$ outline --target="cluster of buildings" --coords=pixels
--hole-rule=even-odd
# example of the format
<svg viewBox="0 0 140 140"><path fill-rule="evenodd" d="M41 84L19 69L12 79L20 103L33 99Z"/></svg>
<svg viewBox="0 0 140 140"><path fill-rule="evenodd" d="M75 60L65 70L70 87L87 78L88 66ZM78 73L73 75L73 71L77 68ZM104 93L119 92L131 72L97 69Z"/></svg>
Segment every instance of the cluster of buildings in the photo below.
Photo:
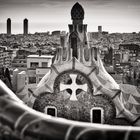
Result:
<svg viewBox="0 0 140 140"><path fill-rule="evenodd" d="M137 76L138 74L139 76L140 50L140 34L138 33L126 33L122 34L118 33L109 34L108 32L104 31L102 31L102 26L98 26L98 32L96 32L88 33L88 42L91 48L94 47L100 50L101 57L107 70L110 74L119 74L120 78L117 82L121 83L124 74L129 73L129 75L133 75L135 72ZM17 68L21 71L23 70L26 71L27 69L27 59L29 55L36 55L38 54L38 50L41 50L42 55L53 55L53 57L56 52L56 49L63 45L63 48L66 44L66 32L55 31L51 33L51 36L49 32L44 33L40 33L30 34L28 36L22 35L12 35L8 36L3 34L0 35L0 66L3 67L7 67L11 69L12 71ZM26 23L28 22L25 19Z"/></svg>
<svg viewBox="0 0 140 140"><path fill-rule="evenodd" d="M23 68L18 67L20 68L15 68L13 71L13 77L12 75L13 83L13 91L16 93L18 93L20 90L22 86L26 85L29 90L33 91L35 90L37 85L39 82L50 69L51 65L53 61L53 57L55 56L49 55L42 55L40 50L38 54L36 54L28 55L26 59L26 66ZM23 82L21 85L21 81ZM21 80L22 78L23 80L23 81Z"/></svg>
<svg viewBox="0 0 140 140"><path fill-rule="evenodd" d="M31 34L27 36L21 35L10 35L1 34L0 37L0 65L6 67L13 68L11 69L18 68L26 68L27 62L27 56L33 54L37 54L38 52L38 50L42 50L42 55L54 55L56 50L60 45L60 33L58 37L58 34L54 32L52 36L48 33L41 33Z"/></svg>
<svg viewBox="0 0 140 140"><path fill-rule="evenodd" d="M12 61L13 58L11 57L13 56L12 53L14 53L10 50L6 50L8 49L5 47L1 47L0 50L0 67L4 67L3 66L7 67L11 67Z"/></svg>
<svg viewBox="0 0 140 140"><path fill-rule="evenodd" d="M92 32L88 33L89 41L90 46L93 47L99 48L100 50L101 57L107 70L110 74L116 74L120 75L115 78L121 77L119 78L121 79L117 81L120 82L118 83L125 82L125 80L122 81L124 75L129 75L130 78L131 76L131 81L136 81L133 79L137 79L139 82L138 78L140 73L139 71L140 67L140 33L134 33L136 32L130 33L113 33L109 34L108 32L104 31L102 31L102 27L100 26L98 26L98 32ZM135 85L136 82L135 82L130 83Z"/></svg>
<svg viewBox="0 0 140 140"><path fill-rule="evenodd" d="M28 19L25 18L23 21L23 34L13 35L11 31L11 20L9 17L7 20L7 34L0 34L0 67L5 67L10 68L11 72L12 71L17 68L21 71L28 71L29 67L28 63L29 57L29 56L33 55L37 57L38 53L38 50L41 50L42 57L38 56L37 60L38 59L41 60L40 58L45 59L43 60L50 59L46 56L54 56L56 52L56 49L60 47L61 46L65 48L66 44L66 39L67 33L64 31L58 31L60 30L53 31L50 35L50 32L47 32L31 34L28 33ZM140 60L140 33L111 33L111 34L107 31L103 31L102 26L98 26L98 31L96 32L88 32L88 38L87 42L92 49L93 47L100 50L101 59L102 59L107 70L110 74L119 74L120 79L118 82L122 82L122 76L120 76L121 75L126 75L126 73L132 77L136 72L136 76L137 78L139 74ZM36 59L34 56L31 60ZM44 66L46 64L43 64L43 68ZM45 56L47 57L43 57L43 55ZM36 78L39 79L41 78Z"/></svg>

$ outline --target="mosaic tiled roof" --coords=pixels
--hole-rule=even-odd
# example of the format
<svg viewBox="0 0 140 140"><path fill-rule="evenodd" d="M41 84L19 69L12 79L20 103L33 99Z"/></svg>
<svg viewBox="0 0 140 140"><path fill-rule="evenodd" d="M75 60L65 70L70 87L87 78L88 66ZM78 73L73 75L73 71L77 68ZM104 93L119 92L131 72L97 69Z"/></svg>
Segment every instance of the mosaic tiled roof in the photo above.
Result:
<svg viewBox="0 0 140 140"><path fill-rule="evenodd" d="M122 101L126 109L127 109L133 113L134 114L140 115L140 93L137 87L132 85L127 84L123 84L121 85L120 85L122 93Z"/></svg>

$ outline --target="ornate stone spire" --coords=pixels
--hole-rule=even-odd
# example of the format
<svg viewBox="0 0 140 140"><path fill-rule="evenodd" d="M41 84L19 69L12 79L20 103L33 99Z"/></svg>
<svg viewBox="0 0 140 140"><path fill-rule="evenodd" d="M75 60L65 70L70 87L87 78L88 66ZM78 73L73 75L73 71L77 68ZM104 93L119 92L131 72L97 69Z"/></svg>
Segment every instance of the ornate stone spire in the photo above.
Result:
<svg viewBox="0 0 140 140"><path fill-rule="evenodd" d="M84 10L82 6L77 2L78 3L74 3L76 4L72 7L71 12L71 19L72 19L74 23L81 23L83 21L84 17ZM82 21L80 22L74 22L76 21Z"/></svg>

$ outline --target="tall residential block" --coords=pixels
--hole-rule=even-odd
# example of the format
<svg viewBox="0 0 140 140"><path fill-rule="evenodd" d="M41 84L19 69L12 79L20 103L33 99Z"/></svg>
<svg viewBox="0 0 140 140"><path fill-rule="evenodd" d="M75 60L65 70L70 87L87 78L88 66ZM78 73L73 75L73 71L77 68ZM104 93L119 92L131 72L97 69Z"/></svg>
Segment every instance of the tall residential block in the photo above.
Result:
<svg viewBox="0 0 140 140"><path fill-rule="evenodd" d="M28 34L28 19L25 18L23 22L23 34L26 35Z"/></svg>
<svg viewBox="0 0 140 140"><path fill-rule="evenodd" d="M11 19L9 17L7 20L7 34L10 35L11 33Z"/></svg>

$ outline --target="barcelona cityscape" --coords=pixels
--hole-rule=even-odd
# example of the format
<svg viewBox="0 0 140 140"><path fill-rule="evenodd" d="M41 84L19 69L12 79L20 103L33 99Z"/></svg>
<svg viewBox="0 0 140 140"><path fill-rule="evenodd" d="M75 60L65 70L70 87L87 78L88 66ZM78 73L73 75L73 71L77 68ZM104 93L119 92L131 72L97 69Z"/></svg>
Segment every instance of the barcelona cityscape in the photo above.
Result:
<svg viewBox="0 0 140 140"><path fill-rule="evenodd" d="M140 14L140 4L139 0L117 0L81 0L77 1L61 0L27 0L23 1L19 0L0 0L0 93L0 140L94 140L139 140L140 136Z"/></svg>

